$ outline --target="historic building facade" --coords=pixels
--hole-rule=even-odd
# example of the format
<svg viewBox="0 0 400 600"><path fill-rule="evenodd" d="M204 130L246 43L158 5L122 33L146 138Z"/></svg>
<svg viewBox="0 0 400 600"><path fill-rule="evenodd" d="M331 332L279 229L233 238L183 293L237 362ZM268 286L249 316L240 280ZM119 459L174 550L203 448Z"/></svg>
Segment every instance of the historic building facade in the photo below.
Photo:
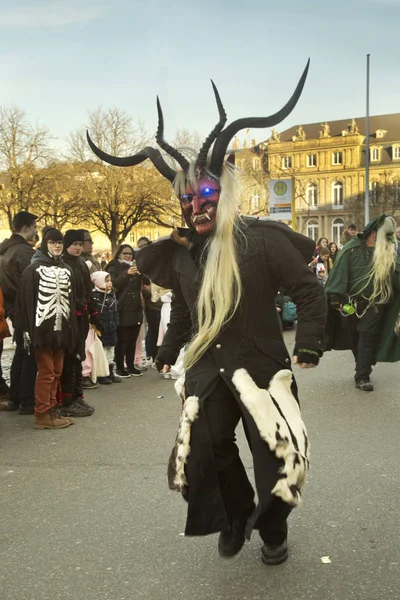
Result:
<svg viewBox="0 0 400 600"><path fill-rule="evenodd" d="M314 239L324 236L333 241L339 241L345 227L353 221L361 231L364 224L365 176L365 117L305 125L291 128L279 133L274 129L269 139L257 146L263 159L264 166L270 179L292 178L294 183L297 227L298 231ZM385 211L395 215L400 211L400 113L370 117L370 215Z"/></svg>

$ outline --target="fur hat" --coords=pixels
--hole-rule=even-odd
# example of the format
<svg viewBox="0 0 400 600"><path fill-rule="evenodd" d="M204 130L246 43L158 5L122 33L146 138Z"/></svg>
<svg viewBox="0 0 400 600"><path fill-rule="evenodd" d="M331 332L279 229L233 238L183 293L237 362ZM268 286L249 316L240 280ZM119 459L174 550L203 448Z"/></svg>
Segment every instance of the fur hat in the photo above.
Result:
<svg viewBox="0 0 400 600"><path fill-rule="evenodd" d="M79 230L69 229L71 230L67 230L64 236L64 248L66 249L70 246L75 242L84 242L84 235L83 230Z"/></svg>

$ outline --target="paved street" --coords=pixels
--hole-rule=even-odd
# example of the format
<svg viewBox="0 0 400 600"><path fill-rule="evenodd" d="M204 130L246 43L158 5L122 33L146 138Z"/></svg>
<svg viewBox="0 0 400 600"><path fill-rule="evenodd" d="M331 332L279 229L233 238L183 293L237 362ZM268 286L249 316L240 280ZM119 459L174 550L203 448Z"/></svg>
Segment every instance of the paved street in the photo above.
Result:
<svg viewBox="0 0 400 600"><path fill-rule="evenodd" d="M185 600L391 600L400 599L399 462L400 450L399 365L379 365L375 371L376 392L368 394L353 389L353 363L349 352L327 355L318 370L297 372L304 414L312 444L312 470L302 506L293 513L290 522L290 559L279 567L264 567L259 559L260 541L256 533L239 556L227 562L217 557L217 536L195 539L184 537L185 504L178 494L169 491L166 482L166 464L176 431L180 406L171 381L161 379L155 371L147 371L143 377L89 392L86 398L96 406L94 417L77 420L75 425L63 431L33 431L31 418L0 412L0 499L1 505L0 600L158 600L181 598ZM252 476L251 460L241 433L240 441L246 465ZM330 556L331 565L320 562L323 556ZM286 337L291 347L292 333Z"/></svg>

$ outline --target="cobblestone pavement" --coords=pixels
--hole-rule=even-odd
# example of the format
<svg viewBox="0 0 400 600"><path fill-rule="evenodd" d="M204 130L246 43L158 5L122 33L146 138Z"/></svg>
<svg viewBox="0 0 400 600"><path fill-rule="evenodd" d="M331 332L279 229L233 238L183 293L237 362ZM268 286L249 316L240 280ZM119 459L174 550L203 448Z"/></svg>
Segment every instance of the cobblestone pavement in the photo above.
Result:
<svg viewBox="0 0 400 600"><path fill-rule="evenodd" d="M398 513L399 495L398 459L400 454L399 381L399 365L379 365L374 371L375 392L367 394L353 388L353 360L350 353L329 353L317 369L305 371L296 370L304 416L311 442L311 471L302 506L291 513L289 530L290 560L278 567L265 567L260 560L260 538L255 534L238 557L224 562L217 554L217 535L191 539L183 535L186 505L179 495L169 491L166 481L167 460L175 437L181 405L170 380L164 380L153 370L146 371L142 377L128 379L117 385L102 386L87 393L87 400L97 408L92 417L78 419L73 426L61 431L34 431L33 417L0 412L0 503L1 509L0 600L271 600L400 600L400 537ZM243 434L239 429L239 447L250 479L253 475L251 458ZM286 336L291 347L292 333Z"/></svg>

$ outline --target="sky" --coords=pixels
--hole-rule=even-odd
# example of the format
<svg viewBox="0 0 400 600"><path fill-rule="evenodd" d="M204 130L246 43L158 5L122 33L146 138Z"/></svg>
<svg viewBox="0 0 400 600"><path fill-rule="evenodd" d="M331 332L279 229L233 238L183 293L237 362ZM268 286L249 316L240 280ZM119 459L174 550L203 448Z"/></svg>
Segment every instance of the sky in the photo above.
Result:
<svg viewBox="0 0 400 600"><path fill-rule="evenodd" d="M157 127L156 94L160 96L164 112L166 138L172 140L178 127L200 132L205 138L218 120L210 79L216 82L230 121L247 116L266 116L279 110L291 95L309 56L312 63L302 97L292 114L277 127L278 131L296 125L365 115L366 54L371 53L371 115L400 112L400 71L399 46L400 0L336 0L330 3L319 0L173 0L13 0L0 0L0 105L14 104L25 110L31 122L46 125L56 139L55 145L62 149L68 134L86 123L88 110L116 106L144 124L149 132L154 133ZM269 137L269 130L251 130L250 137L260 141Z"/></svg>

